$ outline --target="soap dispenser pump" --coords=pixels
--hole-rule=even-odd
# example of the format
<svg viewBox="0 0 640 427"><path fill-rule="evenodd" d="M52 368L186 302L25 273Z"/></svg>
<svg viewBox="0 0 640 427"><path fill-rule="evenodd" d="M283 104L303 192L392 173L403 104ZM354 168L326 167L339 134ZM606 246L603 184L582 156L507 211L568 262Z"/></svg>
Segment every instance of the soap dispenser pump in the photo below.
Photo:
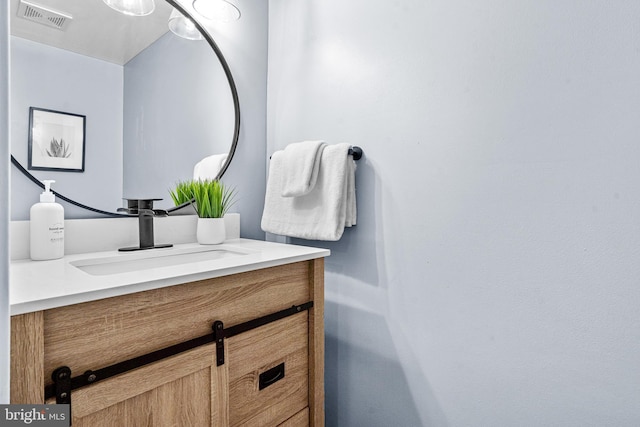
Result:
<svg viewBox="0 0 640 427"><path fill-rule="evenodd" d="M64 210L62 206L55 202L55 196L50 190L51 184L55 182L54 180L42 180L45 190L40 196L40 202L33 205L30 210L30 256L32 260L46 260L62 258L64 255Z"/></svg>

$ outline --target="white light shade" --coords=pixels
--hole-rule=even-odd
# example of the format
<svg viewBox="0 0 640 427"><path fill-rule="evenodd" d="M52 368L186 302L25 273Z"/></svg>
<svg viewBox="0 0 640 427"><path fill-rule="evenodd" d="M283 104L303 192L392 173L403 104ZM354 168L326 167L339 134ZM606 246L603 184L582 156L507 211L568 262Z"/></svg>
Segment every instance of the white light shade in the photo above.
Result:
<svg viewBox="0 0 640 427"><path fill-rule="evenodd" d="M193 0L193 6L196 11L206 19L215 20L225 22L231 22L240 18L240 10L235 6L225 0Z"/></svg>
<svg viewBox="0 0 640 427"><path fill-rule="evenodd" d="M193 22L188 18L183 15L176 9L174 9L171 14L169 18L168 25L170 30L175 34L183 38L191 40L202 40L203 37Z"/></svg>
<svg viewBox="0 0 640 427"><path fill-rule="evenodd" d="M155 5L154 0L103 0L108 6L117 11L126 15L135 16L143 16L151 14L155 9Z"/></svg>

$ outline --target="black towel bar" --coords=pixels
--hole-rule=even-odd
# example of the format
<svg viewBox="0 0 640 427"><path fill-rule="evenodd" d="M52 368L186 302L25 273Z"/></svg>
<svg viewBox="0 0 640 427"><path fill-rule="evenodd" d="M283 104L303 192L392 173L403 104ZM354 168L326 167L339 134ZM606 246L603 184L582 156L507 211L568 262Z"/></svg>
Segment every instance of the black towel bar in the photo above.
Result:
<svg viewBox="0 0 640 427"><path fill-rule="evenodd" d="M352 146L348 151L348 155L352 155L353 156L353 160L357 160L361 159L362 155L363 155L363 151L360 147L356 146ZM269 158L271 159L271 155Z"/></svg>
<svg viewBox="0 0 640 427"><path fill-rule="evenodd" d="M354 160L358 160L362 157L363 151L360 147L356 146L353 146L349 149L348 154L352 155Z"/></svg>

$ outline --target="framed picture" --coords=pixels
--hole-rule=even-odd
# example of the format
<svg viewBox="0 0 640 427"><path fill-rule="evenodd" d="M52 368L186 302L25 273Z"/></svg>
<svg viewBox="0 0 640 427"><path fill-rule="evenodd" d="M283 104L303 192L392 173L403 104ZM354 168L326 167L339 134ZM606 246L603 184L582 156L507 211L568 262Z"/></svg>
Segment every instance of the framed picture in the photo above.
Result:
<svg viewBox="0 0 640 427"><path fill-rule="evenodd" d="M85 138L86 116L38 108L30 107L28 153L28 170L42 170L84 172L85 152Z"/></svg>

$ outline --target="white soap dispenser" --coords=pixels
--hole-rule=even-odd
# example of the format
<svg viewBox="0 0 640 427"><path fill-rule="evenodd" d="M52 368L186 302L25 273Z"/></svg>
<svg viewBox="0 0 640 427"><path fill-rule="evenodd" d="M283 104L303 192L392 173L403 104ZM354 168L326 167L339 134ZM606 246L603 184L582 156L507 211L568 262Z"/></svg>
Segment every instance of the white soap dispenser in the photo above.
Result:
<svg viewBox="0 0 640 427"><path fill-rule="evenodd" d="M64 255L64 210L62 206L55 202L55 196L50 190L51 183L56 182L53 180L43 180L45 190L40 196L40 202L33 205L30 210L30 256L32 260L46 260L62 258Z"/></svg>

